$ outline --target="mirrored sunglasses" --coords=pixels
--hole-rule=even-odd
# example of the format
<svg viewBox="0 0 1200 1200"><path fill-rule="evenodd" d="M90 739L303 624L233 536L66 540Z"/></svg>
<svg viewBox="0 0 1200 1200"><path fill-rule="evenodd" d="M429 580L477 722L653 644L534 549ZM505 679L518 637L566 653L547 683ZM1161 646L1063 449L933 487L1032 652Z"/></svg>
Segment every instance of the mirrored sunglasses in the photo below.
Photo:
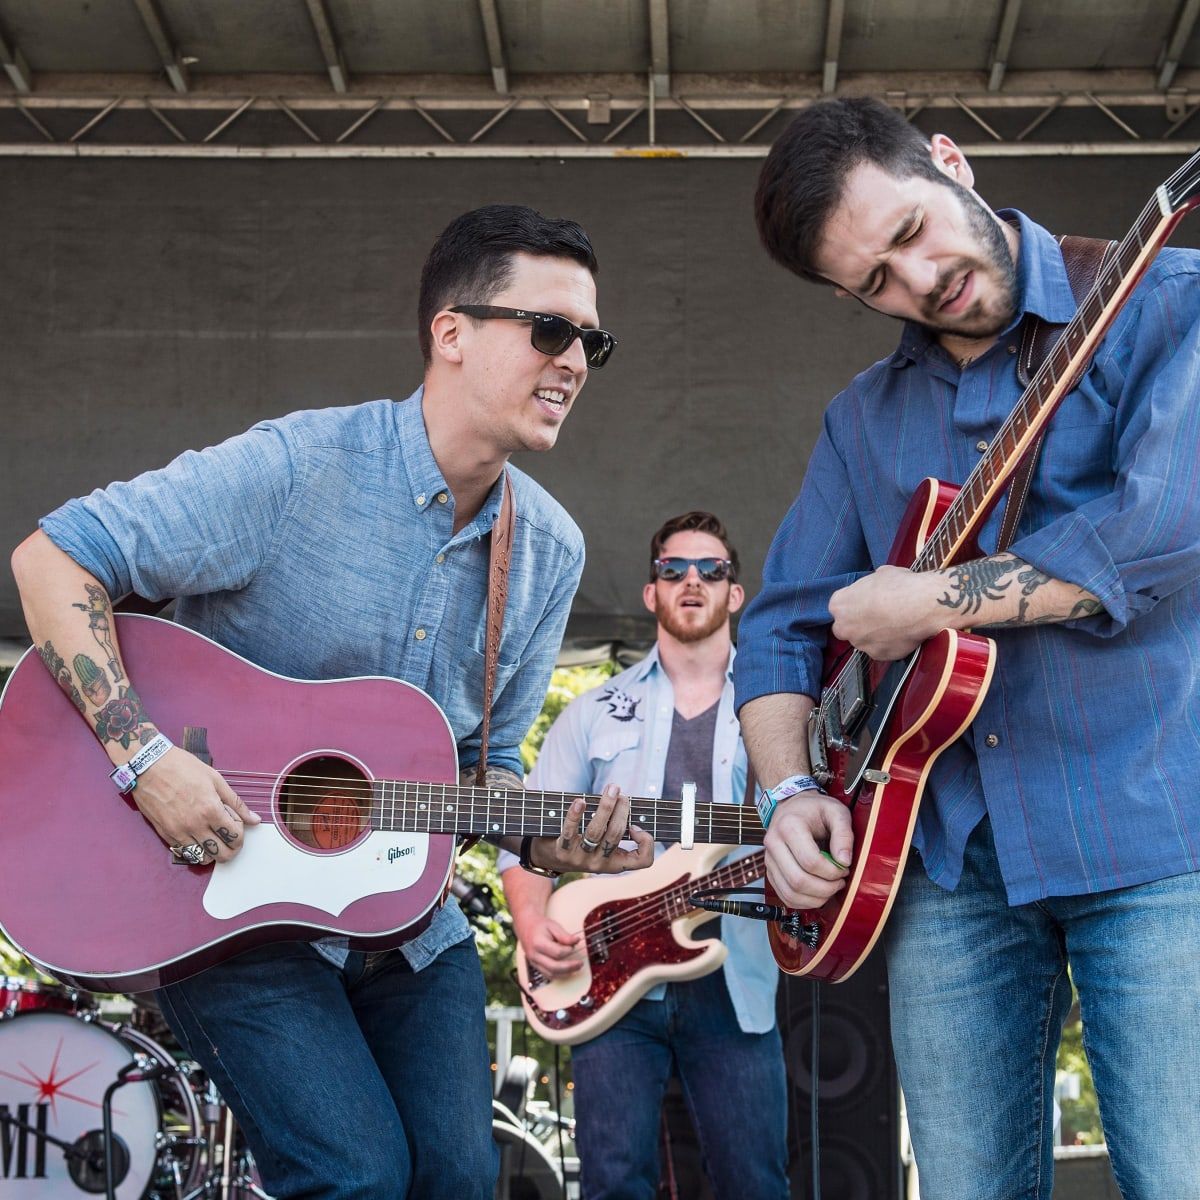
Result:
<svg viewBox="0 0 1200 1200"><path fill-rule="evenodd" d="M583 329L562 316L515 308L469 304L452 307L449 311L482 320L502 319L529 322L531 326L531 345L544 355L553 356L563 353L576 338L580 338L588 368L601 369L610 356L616 344L615 336L601 329Z"/></svg>
<svg viewBox="0 0 1200 1200"><path fill-rule="evenodd" d="M718 582L730 578L732 570L731 560L713 557L693 558L671 556L653 559L654 574L657 579L669 582L679 581L687 575L690 566L694 565L701 579L706 582Z"/></svg>

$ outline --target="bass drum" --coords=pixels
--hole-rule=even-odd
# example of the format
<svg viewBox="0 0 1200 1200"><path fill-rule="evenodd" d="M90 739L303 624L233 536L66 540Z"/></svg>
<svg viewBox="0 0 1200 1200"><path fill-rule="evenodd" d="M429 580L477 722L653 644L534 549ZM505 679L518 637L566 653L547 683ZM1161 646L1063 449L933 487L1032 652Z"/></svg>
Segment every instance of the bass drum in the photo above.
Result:
<svg viewBox="0 0 1200 1200"><path fill-rule="evenodd" d="M29 1011L0 1022L0 1194L32 1200L79 1200L81 1194L105 1194L103 1093L138 1055L164 1072L163 1079L131 1081L114 1092L112 1103L116 1200L145 1200L176 1195L174 1177L192 1181L202 1175L204 1154L198 1110L187 1083L171 1058L149 1039L128 1029L120 1033L105 1025L58 1012ZM165 1111L172 1123L172 1133L162 1136Z"/></svg>

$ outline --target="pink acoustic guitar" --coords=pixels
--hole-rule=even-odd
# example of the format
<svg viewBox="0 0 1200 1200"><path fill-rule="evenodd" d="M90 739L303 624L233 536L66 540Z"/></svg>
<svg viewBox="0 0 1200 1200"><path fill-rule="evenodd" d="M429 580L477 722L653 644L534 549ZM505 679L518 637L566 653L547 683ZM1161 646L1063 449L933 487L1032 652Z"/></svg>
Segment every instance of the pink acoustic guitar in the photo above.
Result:
<svg viewBox="0 0 1200 1200"><path fill-rule="evenodd" d="M0 881L0 930L37 964L64 981L95 991L140 991L186 977L213 963L264 942L344 934L361 949L394 946L420 928L443 898L455 856L455 834L556 834L572 794L460 787L455 741L441 709L417 687L384 677L307 683L271 674L185 627L152 617L119 614L115 619L129 676L161 730L180 745L185 726L205 728L214 766L264 822L247 830L244 848L231 862L200 867L178 865L131 800L121 799L108 780L109 762L92 733L32 650L19 661L0 700L0 832L4 865ZM694 801L632 799L631 821L661 840L762 844L763 831L753 809Z"/></svg>
<svg viewBox="0 0 1200 1200"><path fill-rule="evenodd" d="M584 931L584 963L577 973L549 980L529 964L519 943L516 955L522 1002L530 1022L547 1041L574 1045L589 1040L609 1028L657 983L695 979L718 969L726 959L727 947L717 939L698 940L690 936L696 927L717 914L695 907L688 898L697 891L745 887L765 872L764 853L759 851L713 870L714 865L729 853L729 845L699 845L689 852L676 845L667 848L648 869L615 876L592 876L560 886L551 895L546 914L568 931Z"/></svg>
<svg viewBox="0 0 1200 1200"><path fill-rule="evenodd" d="M946 630L929 639L910 658L894 663L878 663L840 642L827 646L821 699L809 720L808 739L813 775L851 809L856 853L846 888L819 910L799 912L769 928L773 950L781 970L840 982L859 968L881 933L898 889L927 775L938 755L969 726L983 700L995 665L995 643L983 636ZM1200 202L1200 152L1157 189L1131 230L1109 257L1080 308L962 487L927 478L910 501L887 562L917 571L937 570L981 556L976 539L1027 455L1085 369L1104 334L1177 223Z"/></svg>

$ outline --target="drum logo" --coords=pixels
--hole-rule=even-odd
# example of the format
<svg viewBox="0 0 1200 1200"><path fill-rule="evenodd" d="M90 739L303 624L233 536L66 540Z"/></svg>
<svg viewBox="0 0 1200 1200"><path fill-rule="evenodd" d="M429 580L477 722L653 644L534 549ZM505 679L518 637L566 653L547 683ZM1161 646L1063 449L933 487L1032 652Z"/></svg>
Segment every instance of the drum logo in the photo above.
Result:
<svg viewBox="0 0 1200 1200"><path fill-rule="evenodd" d="M25 1103L17 1104L15 1113L5 1103L0 1103L0 1179L46 1179L47 1118L50 1105L46 1100L32 1105ZM30 1150L31 1142L33 1151L31 1161Z"/></svg>

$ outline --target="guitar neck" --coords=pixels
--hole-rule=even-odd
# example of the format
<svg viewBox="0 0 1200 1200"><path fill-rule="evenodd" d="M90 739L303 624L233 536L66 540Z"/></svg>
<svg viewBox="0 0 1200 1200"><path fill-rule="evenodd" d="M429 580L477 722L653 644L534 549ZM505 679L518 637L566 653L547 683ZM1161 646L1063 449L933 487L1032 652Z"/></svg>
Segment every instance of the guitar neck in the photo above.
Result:
<svg viewBox="0 0 1200 1200"><path fill-rule="evenodd" d="M383 830L487 836L504 834L515 835L554 836L560 831L564 814L580 793L511 790L463 785L382 780L374 783L375 827ZM648 831L656 841L675 842L683 840L734 845L762 845L764 832L756 810L751 806L695 802L693 828L684 831L685 807L680 800L636 798L630 800L630 825ZM585 829L599 802L598 796L582 795L586 805L581 827Z"/></svg>

